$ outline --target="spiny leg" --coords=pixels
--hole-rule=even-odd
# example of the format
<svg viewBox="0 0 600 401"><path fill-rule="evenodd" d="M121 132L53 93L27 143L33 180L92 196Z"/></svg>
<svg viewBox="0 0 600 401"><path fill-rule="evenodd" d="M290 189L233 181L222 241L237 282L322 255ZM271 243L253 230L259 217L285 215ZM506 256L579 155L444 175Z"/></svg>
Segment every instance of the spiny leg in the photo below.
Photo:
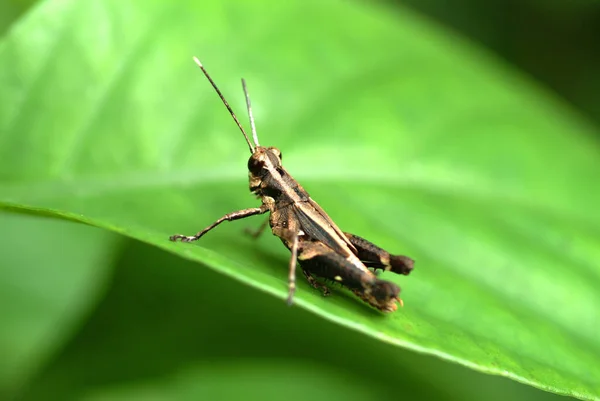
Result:
<svg viewBox="0 0 600 401"><path fill-rule="evenodd" d="M304 269L303 268L303 273L310 285L314 288L322 291L323 296L327 296L330 295L330 290L326 285L319 282L314 278L308 270Z"/></svg>
<svg viewBox="0 0 600 401"><path fill-rule="evenodd" d="M296 232L293 237L291 249L291 255L289 267L288 283L289 287L287 302L291 307L295 291L296 287L296 282L295 284L296 278L296 270L298 250L298 232Z"/></svg>
<svg viewBox="0 0 600 401"><path fill-rule="evenodd" d="M414 260L406 256L400 255L392 255L383 249L360 237L349 233L344 233L350 242L357 249L357 257L368 267L372 267L376 269L383 269L387 271L391 271L398 274L408 275L414 269Z"/></svg>
<svg viewBox="0 0 600 401"><path fill-rule="evenodd" d="M222 217L209 226L204 229L196 234L192 236L187 236L178 234L170 236L170 241L176 241L179 239L183 242L191 242L197 240L209 231L211 230L224 221L231 221L247 217L258 214L262 214L268 211L268 208L263 204L260 208L252 208L241 210L227 214Z"/></svg>
<svg viewBox="0 0 600 401"><path fill-rule="evenodd" d="M264 231L269 223L269 219L267 217L261 224L258 228L254 230L249 228L246 228L245 233L249 235L253 238L255 239L259 237Z"/></svg>
<svg viewBox="0 0 600 401"><path fill-rule="evenodd" d="M352 291L364 301L377 308L385 312L390 312L397 309L396 302L400 301L399 294L400 288L394 283L378 279L371 272L360 269L351 262L322 243L318 242L307 242L303 244L298 256L301 266L311 274L320 277L338 282Z"/></svg>
<svg viewBox="0 0 600 401"><path fill-rule="evenodd" d="M351 262L322 243L320 242L304 242L298 258L303 269L315 276L340 283L350 289L363 289L369 287L376 279L370 272L366 272L354 266Z"/></svg>

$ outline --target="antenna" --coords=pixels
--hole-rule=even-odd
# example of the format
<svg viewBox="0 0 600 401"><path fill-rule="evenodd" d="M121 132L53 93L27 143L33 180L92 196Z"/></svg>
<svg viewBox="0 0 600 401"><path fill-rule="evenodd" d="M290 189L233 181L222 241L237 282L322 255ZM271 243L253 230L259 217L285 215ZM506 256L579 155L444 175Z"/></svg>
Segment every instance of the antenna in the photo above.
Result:
<svg viewBox="0 0 600 401"><path fill-rule="evenodd" d="M251 153L254 153L255 149L246 133L238 119L230 106L218 88L197 57L193 57L193 59L200 68L213 87L224 104L230 113L235 122L243 134L249 147ZM255 134L254 123L251 115L251 119L253 134Z"/></svg>
<svg viewBox="0 0 600 401"><path fill-rule="evenodd" d="M254 119L251 106L251 102L250 99L245 80L242 77L242 82L243 90L245 95L248 113L251 126L252 135L255 146L260 146L258 140Z"/></svg>

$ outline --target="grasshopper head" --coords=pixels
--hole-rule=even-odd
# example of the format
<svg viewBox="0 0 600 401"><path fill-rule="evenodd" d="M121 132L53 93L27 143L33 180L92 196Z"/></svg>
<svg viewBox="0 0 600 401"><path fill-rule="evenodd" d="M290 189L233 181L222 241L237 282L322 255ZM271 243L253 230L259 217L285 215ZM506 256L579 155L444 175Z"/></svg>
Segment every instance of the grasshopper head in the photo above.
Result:
<svg viewBox="0 0 600 401"><path fill-rule="evenodd" d="M271 168L276 168L281 166L281 154L280 150L274 147L269 147L257 146L248 161L248 167L249 171L252 175L259 176L263 174L263 170L267 170Z"/></svg>
<svg viewBox="0 0 600 401"><path fill-rule="evenodd" d="M274 147L269 147L257 146L248 161L248 165L250 185L250 189L254 194L259 190L264 178L269 174L275 174L281 167L281 160L282 156L280 150Z"/></svg>

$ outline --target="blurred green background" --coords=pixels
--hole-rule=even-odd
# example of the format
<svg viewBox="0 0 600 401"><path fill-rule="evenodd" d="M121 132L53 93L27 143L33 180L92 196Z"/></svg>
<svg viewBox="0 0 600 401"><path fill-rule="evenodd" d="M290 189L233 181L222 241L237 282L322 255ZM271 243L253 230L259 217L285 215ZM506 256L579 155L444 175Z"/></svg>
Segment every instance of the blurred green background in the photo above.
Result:
<svg viewBox="0 0 600 401"><path fill-rule="evenodd" d="M6 207L0 215L0 269L0 308L3 318L0 343L0 399L39 400L107 400L228 399L269 400L292 399L339 400L400 399L445 400L548 400L560 397L501 377L480 374L460 366L393 346L335 324L300 307L288 308L280 299L258 291L203 266L135 240L86 225L20 213ZM600 2L591 0L569 2L532 0L520 2L463 0L450 4L442 0L408 1L387 4L390 15L404 12L406 6L482 46L571 104L585 121L600 123ZM0 32L7 35L13 25L35 2L4 0L0 5ZM264 88L269 81L258 82L255 75L252 84ZM276 118L273 111L263 113L264 118ZM240 186L242 199L251 200ZM402 281L408 289L410 280ZM243 56L257 58L259 54Z"/></svg>

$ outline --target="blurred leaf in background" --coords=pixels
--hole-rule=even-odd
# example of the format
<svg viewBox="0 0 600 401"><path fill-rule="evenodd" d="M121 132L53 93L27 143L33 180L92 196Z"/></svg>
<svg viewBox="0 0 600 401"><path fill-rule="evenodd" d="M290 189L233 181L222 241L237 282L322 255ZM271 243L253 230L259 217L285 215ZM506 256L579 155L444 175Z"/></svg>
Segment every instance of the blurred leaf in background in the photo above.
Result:
<svg viewBox="0 0 600 401"><path fill-rule="evenodd" d="M484 45L512 64L517 66L536 80L543 83L596 123L600 124L600 40L600 0L573 0L569 1L555 0L457 0L450 2L439 0L390 0L391 4L407 5L450 27L466 35L471 39Z"/></svg>
<svg viewBox="0 0 600 401"><path fill-rule="evenodd" d="M2 399L26 386L29 380L53 358L77 331L89 313L104 294L111 270L111 264L118 250L118 238L106 231L66 222L59 222L32 216L19 216L0 212L0 241L2 248L0 259L0 340L0 395Z"/></svg>
<svg viewBox="0 0 600 401"><path fill-rule="evenodd" d="M10 25L30 7L36 2L32 0L5 0L0 3L0 34L3 34L9 29Z"/></svg>
<svg viewBox="0 0 600 401"><path fill-rule="evenodd" d="M431 25L401 6L395 10L355 3L257 2L249 5L232 2L196 3L85 1L46 1L12 27L0 46L0 200L6 208L53 215L104 227L166 249L202 266L138 243L128 243L123 251L115 237L93 240L100 231L81 226L82 233L70 234L72 223L43 228L47 221L11 220L2 234L19 243L7 257L0 281L9 284L5 302L19 319L38 322L38 310L29 312L11 277L25 265L19 284L41 266L22 253L38 223L41 238L54 237L57 256L69 261L69 267L51 274L81 300L67 317L47 316L61 328L27 340L30 361L13 357L6 365L9 372L28 362L27 374L3 374L3 393L23 399L183 399L221 395L230 398L285 398L360 399L407 396L418 399L545 399L556 397L506 380L482 375L386 344L383 340L562 393L589 399L598 398L598 285L599 213L597 131L483 52ZM384 318L339 291L326 300L302 282L295 309L284 306L286 251L271 237L253 243L240 232L261 222L244 222L213 232L197 246L167 243L166 236L176 231L193 232L224 213L254 204L247 192L244 142L216 97L189 59L199 54L240 115L244 105L237 79L243 75L249 81L262 142L282 147L286 165L343 227L417 259L419 271L401 282L409 308ZM87 320L83 311L94 303L111 271L116 275L105 298ZM65 289L48 280L42 290L65 302ZM206 265L278 297L270 297L207 269ZM8 321L14 330L2 346L8 349L24 328ZM70 328L85 319L80 331ZM68 336L72 340L57 354Z"/></svg>

